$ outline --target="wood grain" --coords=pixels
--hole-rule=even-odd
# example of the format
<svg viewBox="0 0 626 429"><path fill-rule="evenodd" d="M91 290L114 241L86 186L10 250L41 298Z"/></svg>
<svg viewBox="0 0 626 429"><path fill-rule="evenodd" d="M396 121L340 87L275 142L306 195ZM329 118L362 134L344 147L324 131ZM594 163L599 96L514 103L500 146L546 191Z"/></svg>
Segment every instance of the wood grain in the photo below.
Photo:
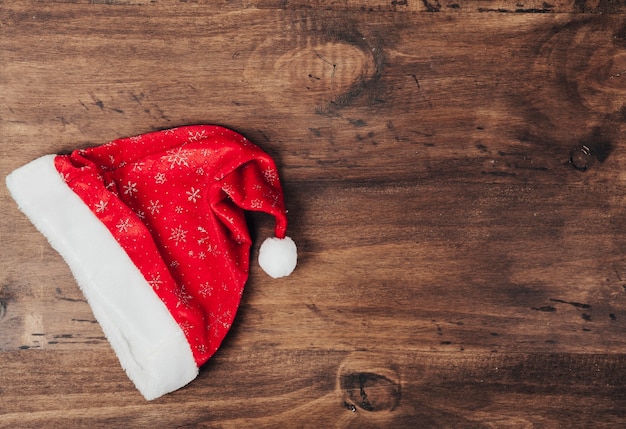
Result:
<svg viewBox="0 0 626 429"><path fill-rule="evenodd" d="M605 1L516 2L508 1L289 1L178 2L136 1L0 2L0 170L1 176L39 156L104 143L115 138L197 122L219 124L238 130L273 155L279 164L289 210L290 234L299 243L300 265L291 277L278 281L267 278L254 263L236 322L221 349L189 386L154 402L145 402L127 379L63 261L17 209L5 189L0 189L0 382L0 427L409 427L500 428L619 427L625 420L626 245L625 166L626 24L623 5ZM255 242L271 233L271 220L263 215L249 215Z"/></svg>

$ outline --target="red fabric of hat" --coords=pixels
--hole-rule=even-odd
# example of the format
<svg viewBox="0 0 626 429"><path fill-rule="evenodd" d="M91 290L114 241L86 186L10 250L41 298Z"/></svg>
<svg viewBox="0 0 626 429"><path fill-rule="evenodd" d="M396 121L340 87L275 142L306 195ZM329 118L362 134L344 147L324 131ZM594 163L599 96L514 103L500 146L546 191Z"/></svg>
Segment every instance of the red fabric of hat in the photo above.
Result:
<svg viewBox="0 0 626 429"><path fill-rule="evenodd" d="M48 155L25 165L7 177L7 186L22 210L66 260L127 374L147 399L153 399L183 386L195 378L199 367L215 353L233 322L248 276L251 241L243 210L266 212L275 217L275 236L261 246L260 265L273 277L289 275L296 265L297 251L292 239L285 236L287 221L282 189L274 161L262 150L237 133L219 126L189 126L122 139L97 147L75 151L68 155Z"/></svg>

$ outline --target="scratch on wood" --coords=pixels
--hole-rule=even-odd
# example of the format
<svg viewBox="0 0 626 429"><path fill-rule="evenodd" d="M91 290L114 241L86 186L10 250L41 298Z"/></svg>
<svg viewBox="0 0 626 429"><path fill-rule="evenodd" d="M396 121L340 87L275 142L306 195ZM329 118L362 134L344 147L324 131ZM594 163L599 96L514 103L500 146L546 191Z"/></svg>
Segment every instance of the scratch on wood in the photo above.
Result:
<svg viewBox="0 0 626 429"><path fill-rule="evenodd" d="M555 312L558 310L553 306L542 306L540 307L532 307L532 310L544 312Z"/></svg>
<svg viewBox="0 0 626 429"><path fill-rule="evenodd" d="M550 301L560 303L571 305L578 308L589 309L591 309L592 306L590 304L586 304L577 302L565 301L566 300L556 299L550 298Z"/></svg>
<svg viewBox="0 0 626 429"><path fill-rule="evenodd" d="M6 316L7 308L7 303L5 299L0 298L0 321Z"/></svg>
<svg viewBox="0 0 626 429"><path fill-rule="evenodd" d="M316 50L312 51L315 53L318 58L319 58L324 62L333 67L332 68L331 78L334 78L335 73L337 65L329 61L323 56L318 52Z"/></svg>
<svg viewBox="0 0 626 429"><path fill-rule="evenodd" d="M419 81L416 76L417 75L413 74L411 76L414 80L416 84L418 89L421 89Z"/></svg>
<svg viewBox="0 0 626 429"><path fill-rule="evenodd" d="M94 324L98 322L97 321L92 319L80 319L72 318L71 321L79 322L92 323Z"/></svg>
<svg viewBox="0 0 626 429"><path fill-rule="evenodd" d="M317 314L320 314L321 312L318 307L314 304L306 304L306 307L313 312Z"/></svg>
<svg viewBox="0 0 626 429"><path fill-rule="evenodd" d="M258 129L257 130L265 140L265 141L270 142L270 140L267 135L262 131L264 130Z"/></svg>
<svg viewBox="0 0 626 429"><path fill-rule="evenodd" d="M78 299L65 297L61 297L57 296L56 299L68 301L73 302L87 302L86 299Z"/></svg>

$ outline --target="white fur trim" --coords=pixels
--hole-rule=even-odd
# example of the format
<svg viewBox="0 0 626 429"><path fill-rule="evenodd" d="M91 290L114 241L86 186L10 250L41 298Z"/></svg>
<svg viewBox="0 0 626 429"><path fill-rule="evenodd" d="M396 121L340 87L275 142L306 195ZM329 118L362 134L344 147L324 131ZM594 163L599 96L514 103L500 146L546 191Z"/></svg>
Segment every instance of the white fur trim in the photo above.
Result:
<svg viewBox="0 0 626 429"><path fill-rule="evenodd" d="M54 155L48 155L35 160L11 173L6 180L7 186L21 209L66 261L124 369L137 388L148 401L184 386L197 376L198 370L189 345L181 329L135 265L108 230L73 191L65 184L54 166Z"/></svg>
<svg viewBox="0 0 626 429"><path fill-rule="evenodd" d="M282 239L274 237L268 237L262 244L259 250L258 262L262 269L273 278L278 278L288 276L293 272L297 264L297 248L295 243L289 236Z"/></svg>

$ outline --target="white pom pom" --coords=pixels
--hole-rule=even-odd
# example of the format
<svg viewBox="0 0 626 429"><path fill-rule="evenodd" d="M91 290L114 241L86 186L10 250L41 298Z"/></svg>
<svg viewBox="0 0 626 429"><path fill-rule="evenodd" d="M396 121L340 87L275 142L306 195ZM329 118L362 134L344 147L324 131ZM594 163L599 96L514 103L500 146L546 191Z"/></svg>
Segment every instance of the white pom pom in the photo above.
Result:
<svg viewBox="0 0 626 429"><path fill-rule="evenodd" d="M262 269L269 275L274 278L278 278L290 275L295 268L297 263L297 248L293 240L289 236L282 239L271 237L265 240L260 247L258 261Z"/></svg>

